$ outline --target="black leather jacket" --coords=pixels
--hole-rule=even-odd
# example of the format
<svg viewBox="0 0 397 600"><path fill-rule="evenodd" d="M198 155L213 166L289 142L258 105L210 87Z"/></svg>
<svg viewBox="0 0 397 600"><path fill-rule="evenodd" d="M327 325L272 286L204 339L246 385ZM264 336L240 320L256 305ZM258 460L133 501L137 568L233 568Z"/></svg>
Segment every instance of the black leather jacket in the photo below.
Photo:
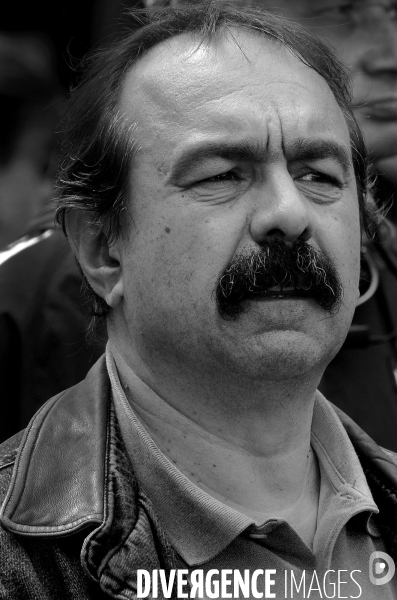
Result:
<svg viewBox="0 0 397 600"><path fill-rule="evenodd" d="M0 446L0 498L2 502L0 536L0 598L6 600L47 600L51 599L98 600L105 598L136 599L136 569L155 569L186 568L171 546L154 513L149 500L139 490L119 432L114 410L110 401L109 382L103 356L83 382L48 401L34 417L24 434L19 434ZM344 414L338 413L356 449L380 512L377 522L390 555L397 561L397 466L390 455L380 448Z"/></svg>

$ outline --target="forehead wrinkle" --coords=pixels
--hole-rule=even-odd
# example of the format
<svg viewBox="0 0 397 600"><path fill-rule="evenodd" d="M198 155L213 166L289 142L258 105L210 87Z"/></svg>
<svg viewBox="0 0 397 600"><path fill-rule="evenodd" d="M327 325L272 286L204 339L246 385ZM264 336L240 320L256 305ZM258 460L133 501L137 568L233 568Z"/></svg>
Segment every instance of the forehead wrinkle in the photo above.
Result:
<svg viewBox="0 0 397 600"><path fill-rule="evenodd" d="M177 124L188 122L191 118L196 116L198 110L205 109L209 125L210 118L217 124L224 123L226 119L234 119L243 122L247 117L247 108L240 103L240 99L244 93L249 94L243 99L250 102L250 118L262 119L265 114L268 127L277 112L277 120L284 123L286 116L285 107L280 107L277 102L281 95L290 99L289 111L300 117L307 114L301 115L302 107L294 100L301 90L305 93L312 94L314 85L309 86L298 80L291 82L281 78L269 82L266 88L266 95L264 95L260 81L256 80L241 81L240 87L231 86L228 90L217 78L218 84L212 87L208 86L203 87L202 82L198 81L196 86L178 89L178 94L173 93L174 90L157 88L155 94L147 94L146 99L150 101L157 110L162 111L163 118L173 118ZM336 104L336 100L328 86L320 77L313 73L317 90L328 97L323 99ZM315 117L314 113L310 113L310 118ZM287 86L286 90L282 89Z"/></svg>

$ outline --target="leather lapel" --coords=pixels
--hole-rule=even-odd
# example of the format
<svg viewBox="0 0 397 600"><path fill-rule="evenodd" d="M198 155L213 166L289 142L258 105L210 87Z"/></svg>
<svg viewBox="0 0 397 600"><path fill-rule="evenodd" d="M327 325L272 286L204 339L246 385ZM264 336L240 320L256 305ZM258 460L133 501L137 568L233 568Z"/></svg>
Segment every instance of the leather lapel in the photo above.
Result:
<svg viewBox="0 0 397 600"><path fill-rule="evenodd" d="M49 400L34 417L27 428L17 457L9 490L1 510L0 519L5 528L18 534L51 536L71 533L102 521L104 512L103 501L105 460L107 437L107 418L109 399L109 385L104 356L91 369L84 381Z"/></svg>

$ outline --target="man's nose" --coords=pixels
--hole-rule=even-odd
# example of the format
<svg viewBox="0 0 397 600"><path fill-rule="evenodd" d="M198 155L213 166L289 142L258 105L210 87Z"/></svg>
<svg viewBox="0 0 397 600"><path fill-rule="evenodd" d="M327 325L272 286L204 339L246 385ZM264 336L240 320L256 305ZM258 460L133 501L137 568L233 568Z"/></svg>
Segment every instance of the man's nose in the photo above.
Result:
<svg viewBox="0 0 397 600"><path fill-rule="evenodd" d="M397 79L397 15L392 14L382 3L373 3L366 11L362 13L362 26L356 33L361 36L365 33L365 41L366 49L362 55L360 67L367 73L371 75L379 75L393 79Z"/></svg>
<svg viewBox="0 0 397 600"><path fill-rule="evenodd" d="M277 237L290 244L298 239L306 241L312 237L314 230L312 212L310 208L310 202L297 188L290 174L286 172L281 175L274 176L264 184L258 195L256 208L251 217L250 232L254 241L260 245L273 238Z"/></svg>

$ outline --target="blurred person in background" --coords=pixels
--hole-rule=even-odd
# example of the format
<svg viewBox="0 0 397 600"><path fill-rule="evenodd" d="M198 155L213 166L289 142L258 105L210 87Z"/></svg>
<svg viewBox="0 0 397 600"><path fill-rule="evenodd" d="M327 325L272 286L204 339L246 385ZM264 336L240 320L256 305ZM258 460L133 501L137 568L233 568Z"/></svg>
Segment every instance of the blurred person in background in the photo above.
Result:
<svg viewBox="0 0 397 600"><path fill-rule="evenodd" d="M0 33L0 251L26 233L31 221L45 209L52 195L52 179L55 165L54 158L55 129L59 116L59 104L56 100L59 93L51 49L42 39L32 36L15 35Z"/></svg>
<svg viewBox="0 0 397 600"><path fill-rule="evenodd" d="M61 232L54 228L53 178L56 168L56 128L61 116L63 103L53 63L52 49L46 42L33 36L11 35L0 33L0 381L3 396L0 405L0 442L27 425L31 417L47 398L83 379L101 352L88 346L85 337L89 316L81 295L81 277L70 249Z"/></svg>
<svg viewBox="0 0 397 600"><path fill-rule="evenodd" d="M397 181L397 2L388 0L233 0L234 5L262 7L301 24L331 45L350 72L353 86L353 111L363 131L370 157L378 170L374 195L380 205L390 204L389 220L383 219L375 234L376 242L368 241L363 248L362 263L361 294L349 334L342 349L326 370L320 388L326 397L347 413L381 445L397 452L397 231L390 221L397 222L397 201L392 205L394 189L393 179ZM186 0L146 0L146 8L168 5L187 4Z"/></svg>

